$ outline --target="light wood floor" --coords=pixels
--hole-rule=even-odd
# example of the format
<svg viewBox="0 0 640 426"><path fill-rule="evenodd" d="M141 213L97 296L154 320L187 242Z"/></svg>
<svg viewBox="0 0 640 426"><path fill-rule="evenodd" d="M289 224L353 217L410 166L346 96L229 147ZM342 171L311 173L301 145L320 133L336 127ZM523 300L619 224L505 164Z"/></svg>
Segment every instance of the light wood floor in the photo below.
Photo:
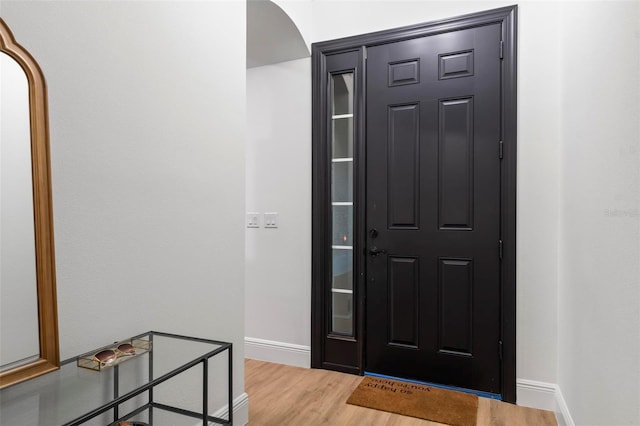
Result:
<svg viewBox="0 0 640 426"><path fill-rule="evenodd" d="M306 369L247 359L245 363L245 388L249 398L249 426L276 425L308 426L323 425L339 426L346 425L374 425L431 426L440 424L423 420L347 404L346 400L357 386L363 377L324 370ZM553 412L521 407L480 397L478 411L478 426L557 426Z"/></svg>

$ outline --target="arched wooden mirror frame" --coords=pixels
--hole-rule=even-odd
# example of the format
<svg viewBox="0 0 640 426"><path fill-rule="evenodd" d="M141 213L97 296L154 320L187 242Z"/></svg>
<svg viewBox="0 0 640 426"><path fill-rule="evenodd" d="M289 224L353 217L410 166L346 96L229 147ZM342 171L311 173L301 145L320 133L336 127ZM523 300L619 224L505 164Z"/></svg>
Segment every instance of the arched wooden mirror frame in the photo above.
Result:
<svg viewBox="0 0 640 426"><path fill-rule="evenodd" d="M0 373L0 389L38 376L60 368L59 352L57 310L53 231L52 201L51 190L47 98L45 81L40 67L29 53L17 43L5 22L0 17L0 50L14 59L25 72L29 86L31 145L36 266L39 325L39 344L40 354L39 359Z"/></svg>

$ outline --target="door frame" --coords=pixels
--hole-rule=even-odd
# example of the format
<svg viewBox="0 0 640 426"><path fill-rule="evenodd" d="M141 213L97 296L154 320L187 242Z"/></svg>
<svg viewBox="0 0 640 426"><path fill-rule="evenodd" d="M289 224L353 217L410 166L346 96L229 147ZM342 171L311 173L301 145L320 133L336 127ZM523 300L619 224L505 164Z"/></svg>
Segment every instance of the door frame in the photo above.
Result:
<svg viewBox="0 0 640 426"><path fill-rule="evenodd" d="M366 291L365 280L366 232L365 207L366 181L365 158L366 52L367 47L438 34L444 32L500 23L502 30L502 44L496 47L502 58L501 101L502 160L501 165L501 272L501 397L506 402L516 403L516 186L517 146L517 6L515 5L436 21L313 44L312 49L312 239L312 317L311 364L313 368L324 368L359 374L364 374L365 305ZM353 68L358 78L355 85L354 158L354 273L354 313L356 324L354 338L350 339L355 365L338 365L327 361L327 310L329 299L327 289L331 282L330 225L327 209L330 198L330 164L327 133L329 120L327 112L327 83L328 75L326 61L328 56L348 52L357 53L359 63Z"/></svg>

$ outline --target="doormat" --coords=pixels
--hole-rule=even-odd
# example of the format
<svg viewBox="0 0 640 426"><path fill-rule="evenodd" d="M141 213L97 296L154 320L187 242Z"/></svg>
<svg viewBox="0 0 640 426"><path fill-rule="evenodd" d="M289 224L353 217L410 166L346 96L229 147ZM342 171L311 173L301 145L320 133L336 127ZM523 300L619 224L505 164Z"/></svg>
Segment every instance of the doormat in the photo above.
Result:
<svg viewBox="0 0 640 426"><path fill-rule="evenodd" d="M365 377L348 399L346 403L423 419L455 426L476 426L478 399L476 395L394 380L372 377Z"/></svg>

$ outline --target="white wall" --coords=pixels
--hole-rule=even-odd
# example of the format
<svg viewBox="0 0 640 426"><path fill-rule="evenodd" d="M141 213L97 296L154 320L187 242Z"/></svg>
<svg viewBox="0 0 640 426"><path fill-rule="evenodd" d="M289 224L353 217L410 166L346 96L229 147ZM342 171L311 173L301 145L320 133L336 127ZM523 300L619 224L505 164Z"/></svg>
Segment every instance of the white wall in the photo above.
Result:
<svg viewBox="0 0 640 426"><path fill-rule="evenodd" d="M640 425L640 27L640 2L569 3L564 6L564 21L572 24L561 29L562 41L562 125L559 288L559 383L577 425Z"/></svg>
<svg viewBox="0 0 640 426"><path fill-rule="evenodd" d="M555 383L557 378L557 289L558 155L560 143L559 120L560 105L558 71L548 64L558 57L556 3L528 2L520 5L519 15L518 186L518 237L517 378ZM308 290L310 286L311 245L292 245L268 230L248 230L247 315L247 336L307 346L310 339ZM250 152L258 142L251 135L269 135L270 144L261 144L265 149L284 154L291 151L290 159L299 158L303 165L308 165L310 156L310 70L306 68L294 70L300 75L292 76L293 68L289 65L284 68L264 67L252 69L248 75L248 123ZM507 5L512 2L485 2L315 1L310 4L312 8L313 26L304 21L301 27L304 37L314 42L455 16ZM263 211L271 208L260 201L252 189L253 185L264 185L272 178L282 182L296 182L286 185L271 185L269 197L299 201L287 204L287 215L309 219L310 175L299 171L300 165L292 166L295 161L275 162L271 156L255 157L255 164L251 161L252 154L248 151L247 207ZM295 111L296 123L285 118L262 121L258 114L273 114L289 105ZM271 259L276 256L284 261L290 259L285 273L270 266ZM308 237L310 223L299 222L301 231ZM285 10L297 2L277 1ZM280 91L282 84L295 86L295 90ZM296 157L291 148L294 144L301 157ZM299 144L308 144L304 151ZM248 253L253 246L256 253Z"/></svg>
<svg viewBox="0 0 640 426"><path fill-rule="evenodd" d="M529 2L519 5L518 27L518 93L517 230L517 378L544 382L557 383L557 251L559 151L560 143L560 104L558 70L552 64L559 64L559 49L557 39L557 30L562 24L558 16L558 4Z"/></svg>
<svg viewBox="0 0 640 426"><path fill-rule="evenodd" d="M246 230L246 337L302 346L308 349L310 342L310 326L311 216L311 73L310 58L247 69L247 151L246 209L252 212L279 212L279 225L278 229L252 228ZM309 366L309 354L297 350L295 364ZM275 360L251 351L253 347L247 346L248 356Z"/></svg>
<svg viewBox="0 0 640 426"><path fill-rule="evenodd" d="M1 13L17 39L39 61L48 84L50 121L53 195L61 354L63 359L122 338L151 329L230 341L234 343L234 397L243 394L244 281L245 81L245 2L70 2L64 1L20 2L2 1Z"/></svg>

